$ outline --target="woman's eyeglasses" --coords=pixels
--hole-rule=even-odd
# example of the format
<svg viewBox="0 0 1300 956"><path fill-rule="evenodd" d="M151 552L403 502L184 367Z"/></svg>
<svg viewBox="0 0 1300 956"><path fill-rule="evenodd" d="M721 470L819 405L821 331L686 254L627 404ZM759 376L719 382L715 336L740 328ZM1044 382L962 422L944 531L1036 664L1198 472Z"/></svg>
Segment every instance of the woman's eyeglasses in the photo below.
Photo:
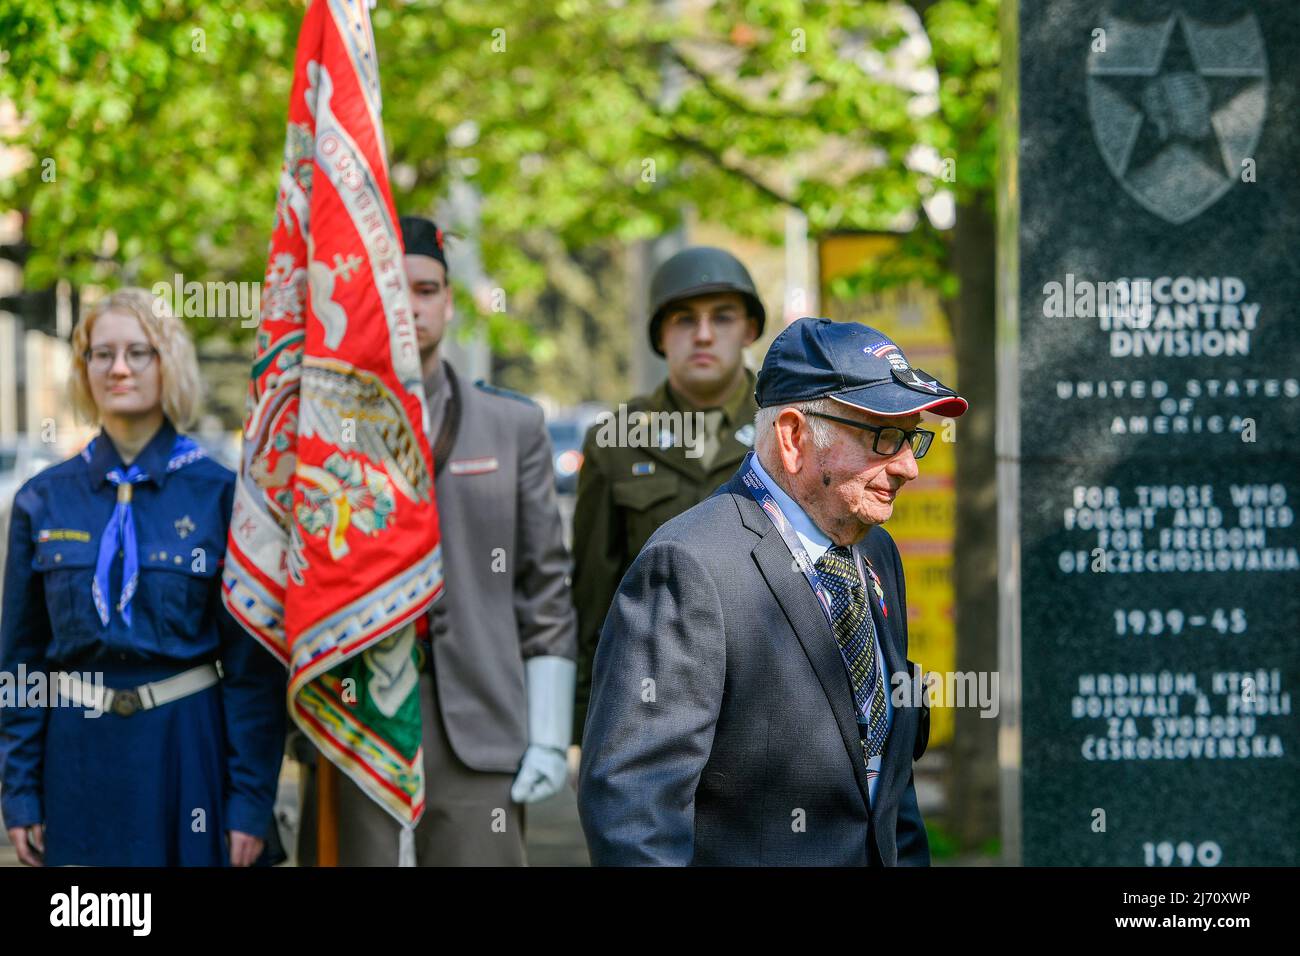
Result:
<svg viewBox="0 0 1300 956"><path fill-rule="evenodd" d="M99 347L86 350L83 356L89 370L98 374L102 374L113 368L119 351L108 347ZM125 361L131 371L137 373L142 372L158 354L152 346L133 344L125 348Z"/></svg>
<svg viewBox="0 0 1300 956"><path fill-rule="evenodd" d="M913 455L917 459L923 458L928 451L934 438L934 433L920 428L904 430L894 426L876 426L837 416L810 411L805 414L833 421L859 429L874 433L872 448L874 453L887 457L897 454L905 443L911 444Z"/></svg>

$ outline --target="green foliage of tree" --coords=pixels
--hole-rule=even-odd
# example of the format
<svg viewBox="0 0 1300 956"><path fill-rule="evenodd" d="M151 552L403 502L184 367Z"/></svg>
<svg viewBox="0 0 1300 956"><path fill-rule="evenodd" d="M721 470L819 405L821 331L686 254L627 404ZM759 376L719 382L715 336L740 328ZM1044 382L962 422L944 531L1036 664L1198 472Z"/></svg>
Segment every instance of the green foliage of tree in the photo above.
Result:
<svg viewBox="0 0 1300 956"><path fill-rule="evenodd" d="M869 288L918 278L953 294L946 237L916 211L940 187L955 192L959 205L990 195L995 174L996 0L916 0L933 51L916 50L893 2L793 2L608 0L383 2L372 14L380 56L386 133L392 165L415 172L394 187L403 210L429 210L457 176L483 194L481 240L485 266L512 306L506 314L482 316L496 349L546 359L574 330L537 329L529 317L568 269L566 321L614 339L626 305L599 279L574 280L584 262L612 262L617 245L671 230L687 209L740 233L780 242L784 206L803 209L814 235L836 230L893 228L914 220L900 253L875 272L849 281ZM0 97L14 103L21 120L4 138L32 157L26 169L0 185L0 202L26 211L33 250L25 278L36 288L62 276L79 283L168 282L175 272L199 281L260 280L272 218L295 41L305 4L263 0L0 0ZM904 53L939 70L935 103L920 111L917 93L883 68ZM908 164L917 145L955 160L956 181L942 182ZM198 322L196 334L239 339L237 323Z"/></svg>
<svg viewBox="0 0 1300 956"><path fill-rule="evenodd" d="M201 279L260 279L270 229L296 25L277 2L225 2L193 4L159 0L132 2L9 0L0 5L0 44L5 52L0 95L14 104L21 122L5 139L32 157L24 172L0 184L0 201L28 215L28 238L35 249L26 267L28 285L40 288L63 276L80 283L170 282L174 272ZM201 322L195 331L202 336L216 330Z"/></svg>

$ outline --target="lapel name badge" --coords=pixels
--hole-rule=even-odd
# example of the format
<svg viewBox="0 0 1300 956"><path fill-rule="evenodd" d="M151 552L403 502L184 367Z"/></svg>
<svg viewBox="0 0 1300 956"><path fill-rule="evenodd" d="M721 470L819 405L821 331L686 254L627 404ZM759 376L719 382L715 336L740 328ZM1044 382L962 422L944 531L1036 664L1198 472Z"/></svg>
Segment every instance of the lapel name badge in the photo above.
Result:
<svg viewBox="0 0 1300 956"><path fill-rule="evenodd" d="M498 471L499 463L497 457L483 457L481 458L465 459L449 461L448 467L452 475L478 475Z"/></svg>

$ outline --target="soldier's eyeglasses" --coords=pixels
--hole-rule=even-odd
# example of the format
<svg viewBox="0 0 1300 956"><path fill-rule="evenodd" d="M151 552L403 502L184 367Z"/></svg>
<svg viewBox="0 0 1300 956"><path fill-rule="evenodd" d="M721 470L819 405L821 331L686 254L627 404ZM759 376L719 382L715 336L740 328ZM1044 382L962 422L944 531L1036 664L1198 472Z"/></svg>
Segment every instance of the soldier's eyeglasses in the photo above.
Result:
<svg viewBox="0 0 1300 956"><path fill-rule="evenodd" d="M934 433L920 428L905 430L892 426L875 426L845 418L811 411L804 414L836 422L866 431L874 433L872 448L874 453L887 457L894 455L901 451L904 443L910 444L915 458L920 459L926 455L934 438Z"/></svg>
<svg viewBox="0 0 1300 956"><path fill-rule="evenodd" d="M106 347L87 349L83 356L89 370L98 374L102 374L110 370L115 362L119 351ZM125 360L128 367L132 372L138 373L144 370L157 355L156 349L146 345L130 345L125 348Z"/></svg>

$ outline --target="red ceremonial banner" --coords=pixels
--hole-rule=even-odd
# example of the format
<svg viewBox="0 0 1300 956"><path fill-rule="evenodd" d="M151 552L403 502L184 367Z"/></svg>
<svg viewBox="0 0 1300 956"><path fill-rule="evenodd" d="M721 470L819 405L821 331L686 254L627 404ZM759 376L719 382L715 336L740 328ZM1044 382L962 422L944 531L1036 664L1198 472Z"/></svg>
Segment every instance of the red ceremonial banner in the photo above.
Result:
<svg viewBox="0 0 1300 956"><path fill-rule="evenodd" d="M222 591L230 612L289 668L289 708L295 722L327 757L407 827L415 825L424 806L415 621L442 591L438 525L419 359L383 140L377 58L366 1L313 0L299 37L282 170L249 390L244 446Z"/></svg>

